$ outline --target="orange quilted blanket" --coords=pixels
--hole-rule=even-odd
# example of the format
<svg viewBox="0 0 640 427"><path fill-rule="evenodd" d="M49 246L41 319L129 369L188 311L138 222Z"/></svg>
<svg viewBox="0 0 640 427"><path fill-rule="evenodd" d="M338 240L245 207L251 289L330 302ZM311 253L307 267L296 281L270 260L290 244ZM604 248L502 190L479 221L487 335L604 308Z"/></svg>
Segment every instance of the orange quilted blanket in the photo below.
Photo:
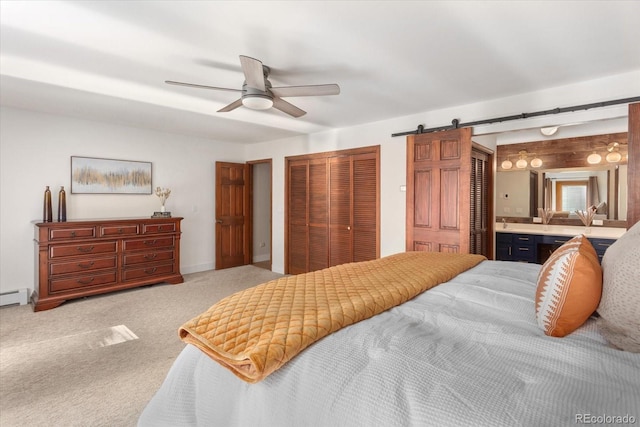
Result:
<svg viewBox="0 0 640 427"><path fill-rule="evenodd" d="M179 328L179 335L184 342L193 344L245 381L252 383L260 381L279 368L312 343L344 327L368 318L400 304L476 265L486 258L482 256L427 252L405 252L375 260L345 264L305 274L284 277L241 291L223 299Z"/></svg>

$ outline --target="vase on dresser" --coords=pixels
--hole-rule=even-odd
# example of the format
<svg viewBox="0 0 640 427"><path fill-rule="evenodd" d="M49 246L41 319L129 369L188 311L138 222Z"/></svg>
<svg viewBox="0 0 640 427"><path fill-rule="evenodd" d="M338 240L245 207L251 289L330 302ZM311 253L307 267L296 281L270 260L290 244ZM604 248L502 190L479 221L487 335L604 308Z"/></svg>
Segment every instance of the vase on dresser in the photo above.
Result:
<svg viewBox="0 0 640 427"><path fill-rule="evenodd" d="M64 222L67 220L66 213L66 193L64 189L64 186L61 186L58 197L58 221L60 222Z"/></svg>
<svg viewBox="0 0 640 427"><path fill-rule="evenodd" d="M46 188L44 194L43 218L43 222L52 222L52 207L51 192L49 186L46 186Z"/></svg>

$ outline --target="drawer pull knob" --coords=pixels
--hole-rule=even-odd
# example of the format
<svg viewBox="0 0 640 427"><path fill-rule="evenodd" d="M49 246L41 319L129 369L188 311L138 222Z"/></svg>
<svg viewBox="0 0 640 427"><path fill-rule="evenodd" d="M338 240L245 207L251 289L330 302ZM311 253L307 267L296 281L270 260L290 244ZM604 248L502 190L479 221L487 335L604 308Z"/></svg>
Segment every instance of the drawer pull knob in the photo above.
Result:
<svg viewBox="0 0 640 427"><path fill-rule="evenodd" d="M520 247L519 250L522 251L529 251L529 248L524 247Z"/></svg>
<svg viewBox="0 0 640 427"><path fill-rule="evenodd" d="M144 241L144 244L149 246L154 245L155 245L157 241L155 238L154 240L148 241Z"/></svg>
<svg viewBox="0 0 640 427"><path fill-rule="evenodd" d="M91 268L94 264L94 262L92 261L86 264L78 264L77 263L78 267L85 269Z"/></svg>
<svg viewBox="0 0 640 427"><path fill-rule="evenodd" d="M83 280L79 279L78 278L77 283L85 285L89 284L94 281L94 277L91 277L91 278L87 280Z"/></svg>
<svg viewBox="0 0 640 427"><path fill-rule="evenodd" d="M122 234L123 233L123 229L121 228L119 228L118 231L118 233Z"/></svg>
<svg viewBox="0 0 640 427"><path fill-rule="evenodd" d="M609 247L612 245L609 243L598 243L598 246Z"/></svg>
<svg viewBox="0 0 640 427"><path fill-rule="evenodd" d="M144 255L144 258L148 260L151 260L156 258L157 256L157 254L155 253L151 254L148 254Z"/></svg>
<svg viewBox="0 0 640 427"><path fill-rule="evenodd" d="M148 274L152 274L156 272L157 268L156 267L152 267L154 268L143 270Z"/></svg>
<svg viewBox="0 0 640 427"><path fill-rule="evenodd" d="M567 240L554 240L554 243L559 243L563 244L567 242Z"/></svg>
<svg viewBox="0 0 640 427"><path fill-rule="evenodd" d="M71 237L76 237L76 232L72 230L70 234L71 234Z"/></svg>
<svg viewBox="0 0 640 427"><path fill-rule="evenodd" d="M81 247L77 247L77 250L81 252L86 253L91 252L94 248L94 246L85 247L79 246Z"/></svg>
<svg viewBox="0 0 640 427"><path fill-rule="evenodd" d="M518 239L523 241L527 241L530 239L527 237L520 237Z"/></svg>

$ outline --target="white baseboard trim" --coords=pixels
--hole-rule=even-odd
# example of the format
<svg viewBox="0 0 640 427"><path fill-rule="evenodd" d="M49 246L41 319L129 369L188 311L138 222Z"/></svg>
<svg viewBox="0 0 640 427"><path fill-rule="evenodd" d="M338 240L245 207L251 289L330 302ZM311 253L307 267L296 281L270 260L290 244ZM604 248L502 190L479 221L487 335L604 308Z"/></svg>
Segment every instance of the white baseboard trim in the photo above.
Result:
<svg viewBox="0 0 640 427"><path fill-rule="evenodd" d="M206 263L208 264L203 264L191 266L181 266L181 274L185 274L196 273L198 272L211 270L215 269L215 264L213 263Z"/></svg>
<svg viewBox="0 0 640 427"><path fill-rule="evenodd" d="M251 262L258 262L267 261L270 259L270 255L268 254L263 254L259 255L254 255L253 257L253 261Z"/></svg>
<svg viewBox="0 0 640 427"><path fill-rule="evenodd" d="M28 302L29 293L27 288L21 289L0 294L0 306L5 306L18 304L21 305L26 305Z"/></svg>

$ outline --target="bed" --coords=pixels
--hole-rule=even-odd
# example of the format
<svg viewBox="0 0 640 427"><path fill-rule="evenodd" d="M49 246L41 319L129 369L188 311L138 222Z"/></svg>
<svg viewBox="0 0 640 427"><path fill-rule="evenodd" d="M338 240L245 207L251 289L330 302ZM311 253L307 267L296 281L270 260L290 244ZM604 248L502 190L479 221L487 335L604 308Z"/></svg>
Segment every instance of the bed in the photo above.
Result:
<svg viewBox="0 0 640 427"><path fill-rule="evenodd" d="M280 368L255 384L243 381L196 346L188 344L176 360L165 381L139 418L139 426L442 426L549 426L582 424L637 423L640 418L640 353L615 347L602 332L601 321L615 322L616 313L631 310L631 334L639 334L638 292L622 298L623 307L590 316L572 331L561 337L547 335L540 318L540 278L546 266L486 260L401 304L334 332L307 347ZM618 283L617 272L624 271L624 280L639 287L640 225L633 236L609 249L603 261L604 279L602 302L611 305L616 298L606 293L608 281ZM581 249L559 255L573 258ZM619 259L636 266L620 268ZM631 336L632 351L638 339Z"/></svg>

